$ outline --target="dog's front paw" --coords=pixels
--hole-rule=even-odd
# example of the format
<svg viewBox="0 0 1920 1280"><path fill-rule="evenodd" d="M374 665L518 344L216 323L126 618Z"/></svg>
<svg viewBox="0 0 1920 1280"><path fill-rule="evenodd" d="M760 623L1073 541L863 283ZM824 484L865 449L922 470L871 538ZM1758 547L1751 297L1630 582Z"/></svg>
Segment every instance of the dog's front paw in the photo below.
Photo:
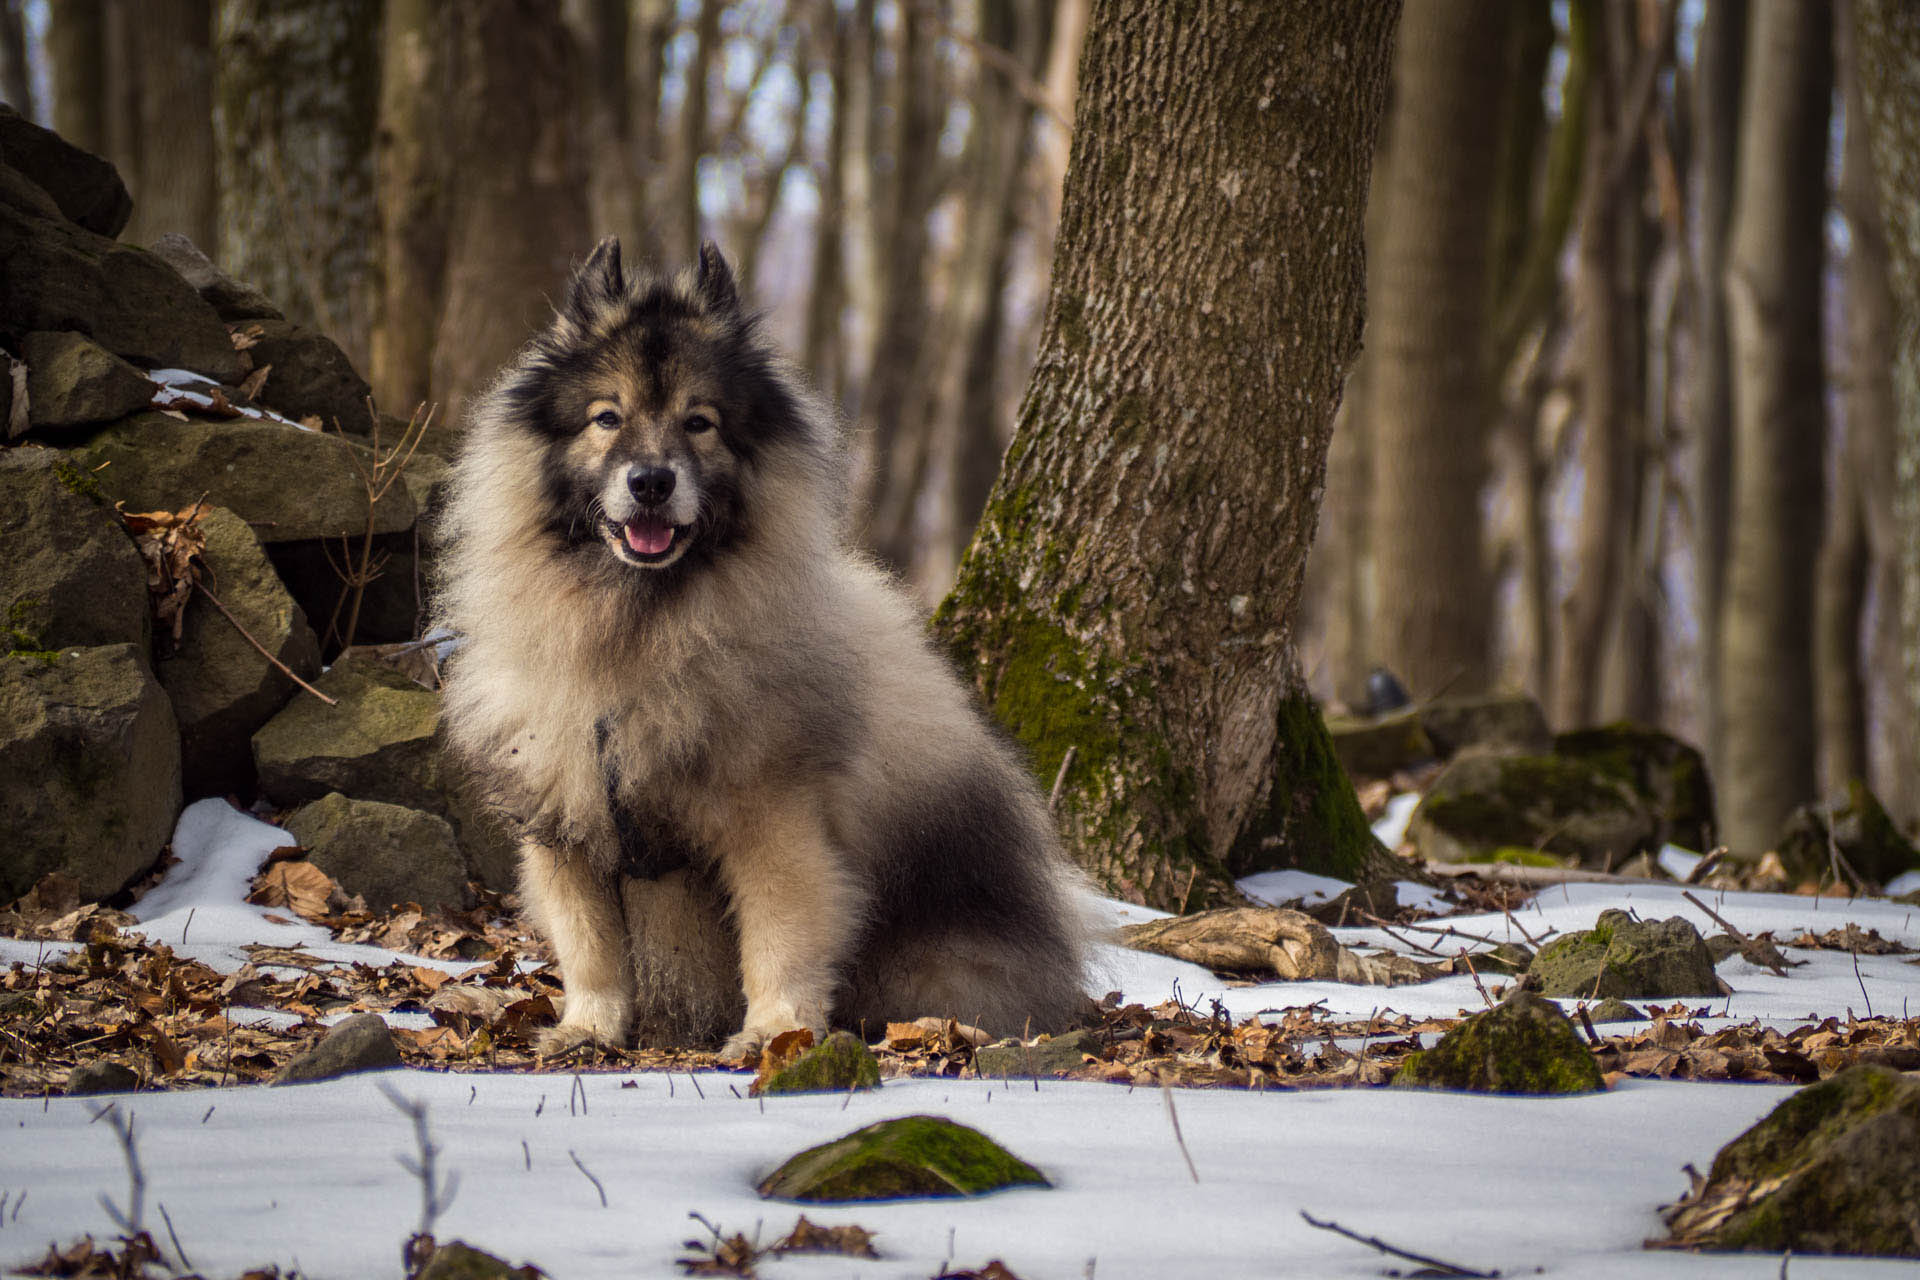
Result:
<svg viewBox="0 0 1920 1280"><path fill-rule="evenodd" d="M541 1031L536 1038L536 1054L543 1059L563 1057L586 1053L595 1049L617 1049L621 1047L618 1039L612 1039L583 1023L561 1024Z"/></svg>
<svg viewBox="0 0 1920 1280"><path fill-rule="evenodd" d="M751 1019L743 1029L727 1040L717 1055L722 1062L741 1063L757 1057L775 1037L788 1031L805 1028L812 1032L816 1045L826 1037L825 1018L791 1018L757 1022Z"/></svg>

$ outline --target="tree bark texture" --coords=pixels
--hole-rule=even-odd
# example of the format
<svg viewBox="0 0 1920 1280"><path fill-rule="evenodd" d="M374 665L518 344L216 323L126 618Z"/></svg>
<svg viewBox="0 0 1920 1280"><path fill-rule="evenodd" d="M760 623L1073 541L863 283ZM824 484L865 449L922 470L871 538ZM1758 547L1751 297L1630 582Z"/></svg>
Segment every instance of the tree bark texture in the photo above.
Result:
<svg viewBox="0 0 1920 1280"><path fill-rule="evenodd" d="M1853 14L1860 65L1862 119L1871 153L1885 230L1890 282L1897 322L1893 332L1893 385L1896 404L1894 518L1899 550L1898 585L1907 697L1904 712L1909 731L1920 718L1920 10L1899 0L1854 0ZM1900 792L1909 796L1920 793L1920 778L1910 774Z"/></svg>
<svg viewBox="0 0 1920 1280"><path fill-rule="evenodd" d="M104 154L107 144L105 70L106 48L106 0L66 0L50 7L47 32L47 53L51 65L53 129L71 142L94 153Z"/></svg>
<svg viewBox="0 0 1920 1280"><path fill-rule="evenodd" d="M574 261L591 249L585 166L578 125L580 57L555 0L464 0L452 8L455 34L451 41L451 172L445 296L433 357L432 388L448 423L457 430L465 404L529 336L563 286Z"/></svg>
<svg viewBox="0 0 1920 1280"><path fill-rule="evenodd" d="M213 119L212 11L210 0L143 0L137 21L142 33L144 63L138 89L140 164L138 175L130 183L135 211L123 239L146 245L168 231L184 234L216 261L220 255Z"/></svg>
<svg viewBox="0 0 1920 1280"><path fill-rule="evenodd" d="M1487 480L1492 396L1485 360L1490 233L1499 143L1507 9L1448 0L1409 0L1395 52L1393 141L1384 178L1383 222L1371 280L1372 524L1370 543L1379 585L1374 658L1399 674L1416 696L1484 688L1489 677L1492 596L1483 561L1481 495Z"/></svg>
<svg viewBox="0 0 1920 1280"><path fill-rule="evenodd" d="M448 160L447 111L451 93L447 46L453 33L448 0L387 0L382 46L382 71L378 121L377 177L382 261L380 319L373 335L369 379L377 403L386 411L405 416L432 398L432 360L444 294L446 241L450 212L446 193L453 176ZM434 445L444 450L447 422L436 414Z"/></svg>
<svg viewBox="0 0 1920 1280"><path fill-rule="evenodd" d="M1040 354L1000 476L954 589L935 616L935 628L1049 783L1067 758L1058 816L1083 862L1108 891L1176 911L1233 897L1230 877L1257 866L1304 862L1356 874L1377 849L1293 670L1291 629L1322 488L1327 445L1345 376L1357 353L1363 316L1363 228L1369 161L1386 88L1396 6L1206 4L1143 7L1097 0L1081 65L1079 102Z"/></svg>
<svg viewBox="0 0 1920 1280"><path fill-rule="evenodd" d="M1706 754L1717 774L1721 757L1719 628L1725 588L1732 478L1731 390L1724 280L1728 230L1736 178L1749 0L1708 0L1697 36L1692 103L1693 147L1693 352L1689 408L1699 455L1694 539Z"/></svg>
<svg viewBox="0 0 1920 1280"><path fill-rule="evenodd" d="M1825 444L1820 292L1827 199L1825 168L1832 72L1830 7L1821 0L1757 6L1752 18L1743 128L1726 278L1733 374L1733 499L1730 554L1721 629L1722 836L1735 853L1754 857L1770 847L1790 809L1816 794L1813 680L1813 575L1821 534Z"/></svg>
<svg viewBox="0 0 1920 1280"><path fill-rule="evenodd" d="M319 329L338 341L356 366L365 369L376 304L379 223L374 198L374 130L378 99L380 3L376 0L220 0L216 9L214 113L219 199L219 248L224 268L259 287L296 321Z"/></svg>

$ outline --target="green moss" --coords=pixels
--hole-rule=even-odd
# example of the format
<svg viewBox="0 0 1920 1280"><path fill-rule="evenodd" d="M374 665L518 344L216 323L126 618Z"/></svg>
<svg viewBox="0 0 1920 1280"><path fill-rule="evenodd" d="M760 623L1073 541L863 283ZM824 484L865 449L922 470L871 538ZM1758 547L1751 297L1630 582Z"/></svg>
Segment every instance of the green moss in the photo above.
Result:
<svg viewBox="0 0 1920 1280"><path fill-rule="evenodd" d="M1272 778L1266 810L1248 823L1229 855L1229 868L1236 877L1275 868L1297 868L1353 880L1365 879L1369 862L1381 852L1319 709L1308 694L1298 691L1282 698L1278 707Z"/></svg>
<svg viewBox="0 0 1920 1280"><path fill-rule="evenodd" d="M1522 990L1497 1007L1469 1017L1446 1033L1433 1049L1409 1055L1394 1080L1395 1085L1500 1093L1545 1095L1590 1092L1604 1088L1604 1080L1595 1059L1563 1013L1553 1004Z"/></svg>
<svg viewBox="0 0 1920 1280"><path fill-rule="evenodd" d="M1566 867L1566 861L1532 848L1514 845L1502 845L1492 850L1489 856L1491 861L1533 867Z"/></svg>
<svg viewBox="0 0 1920 1280"><path fill-rule="evenodd" d="M804 1053L792 1063L768 1077L756 1090L764 1095L830 1091L839 1092L877 1088L880 1083L879 1065L874 1055L859 1038L845 1031L831 1033L821 1044Z"/></svg>
<svg viewBox="0 0 1920 1280"><path fill-rule="evenodd" d="M26 643L21 643L17 638L19 633L12 633L8 642L6 657L37 661L45 665L53 665L60 657L59 651L33 648L31 638L26 638Z"/></svg>
<svg viewBox="0 0 1920 1280"><path fill-rule="evenodd" d="M107 502L106 496L95 477L78 466L70 459L63 458L53 464L53 474L62 486L70 492L103 505Z"/></svg>
<svg viewBox="0 0 1920 1280"><path fill-rule="evenodd" d="M819 1202L869 1201L908 1198L972 1196L1017 1186L1050 1186L1045 1176L982 1133L940 1117L918 1115L880 1122L794 1156L759 1184L758 1191L765 1198Z"/></svg>

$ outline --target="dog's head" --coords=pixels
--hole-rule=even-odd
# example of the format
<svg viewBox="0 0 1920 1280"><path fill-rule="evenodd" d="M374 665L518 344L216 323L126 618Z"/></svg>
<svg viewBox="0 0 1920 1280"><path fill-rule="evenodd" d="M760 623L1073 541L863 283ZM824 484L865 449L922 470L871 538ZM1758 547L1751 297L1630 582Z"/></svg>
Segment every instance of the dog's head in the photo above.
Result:
<svg viewBox="0 0 1920 1280"><path fill-rule="evenodd" d="M638 570L658 570L722 550L746 532L745 488L762 453L807 430L805 414L770 353L756 337L754 319L743 310L731 271L716 246L704 245L696 267L674 279L626 279L617 239L604 239L576 274L556 319L535 344L509 394L521 403L516 416L544 438L548 495L561 536L576 547L596 540L621 562Z"/></svg>

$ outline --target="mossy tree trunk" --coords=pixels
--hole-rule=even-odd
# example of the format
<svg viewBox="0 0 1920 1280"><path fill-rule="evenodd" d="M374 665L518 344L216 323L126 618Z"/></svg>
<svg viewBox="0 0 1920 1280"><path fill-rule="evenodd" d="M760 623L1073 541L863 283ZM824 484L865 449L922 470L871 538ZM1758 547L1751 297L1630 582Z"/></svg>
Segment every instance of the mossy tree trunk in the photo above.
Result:
<svg viewBox="0 0 1920 1280"><path fill-rule="evenodd" d="M214 14L214 116L221 266L261 288L296 321L319 328L340 343L356 366L365 369L375 306L379 225L374 198L374 130L379 93L380 0L219 0Z"/></svg>
<svg viewBox="0 0 1920 1280"><path fill-rule="evenodd" d="M1757 856L1770 847L1790 809L1814 796L1813 578L1823 522L1824 432L1821 302L1828 121L1833 80L1830 6L1818 0L1756 7L1752 16L1739 173L1725 280L1733 361L1733 498L1729 564L1721 613L1720 650L1722 838L1738 854Z"/></svg>
<svg viewBox="0 0 1920 1280"><path fill-rule="evenodd" d="M1370 158L1385 93L1397 5L1136 5L1096 0L1083 54L1076 122L1040 352L1011 446L954 590L936 614L935 628L1049 783L1071 749L1058 815L1080 858L1109 891L1164 908L1196 907L1231 898L1233 874L1295 861L1358 875L1378 852L1295 673L1291 631L1343 379L1358 351L1363 311L1363 226Z"/></svg>

